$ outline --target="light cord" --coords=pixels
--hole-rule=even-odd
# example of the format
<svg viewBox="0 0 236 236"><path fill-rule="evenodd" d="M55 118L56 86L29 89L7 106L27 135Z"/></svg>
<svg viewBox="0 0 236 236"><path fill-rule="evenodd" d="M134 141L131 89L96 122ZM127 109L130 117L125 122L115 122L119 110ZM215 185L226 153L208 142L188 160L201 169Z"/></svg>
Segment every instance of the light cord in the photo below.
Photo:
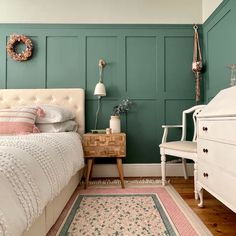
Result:
<svg viewBox="0 0 236 236"><path fill-rule="evenodd" d="M102 78L102 74L103 68L100 64L99 67L99 82L103 83L101 82L103 82Z"/></svg>
<svg viewBox="0 0 236 236"><path fill-rule="evenodd" d="M103 69L106 65L105 61L102 59L100 59L99 62L98 66L99 68L99 82L103 83Z"/></svg>
<svg viewBox="0 0 236 236"><path fill-rule="evenodd" d="M98 107L96 112L95 125L95 131L97 129L98 117L100 111L101 103L101 96L98 96Z"/></svg>

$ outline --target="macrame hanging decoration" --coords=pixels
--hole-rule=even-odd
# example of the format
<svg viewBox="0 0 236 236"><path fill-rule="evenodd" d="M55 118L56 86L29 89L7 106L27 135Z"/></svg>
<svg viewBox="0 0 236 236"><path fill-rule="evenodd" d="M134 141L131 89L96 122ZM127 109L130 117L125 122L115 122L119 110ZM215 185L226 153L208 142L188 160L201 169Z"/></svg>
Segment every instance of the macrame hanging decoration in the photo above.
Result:
<svg viewBox="0 0 236 236"><path fill-rule="evenodd" d="M196 102L199 102L200 100L200 87L201 73L203 65L202 64L202 58L200 46L198 32L198 26L196 25L193 26L194 32L194 44L193 55L192 70L195 75L195 81L196 85L195 90L195 98Z"/></svg>

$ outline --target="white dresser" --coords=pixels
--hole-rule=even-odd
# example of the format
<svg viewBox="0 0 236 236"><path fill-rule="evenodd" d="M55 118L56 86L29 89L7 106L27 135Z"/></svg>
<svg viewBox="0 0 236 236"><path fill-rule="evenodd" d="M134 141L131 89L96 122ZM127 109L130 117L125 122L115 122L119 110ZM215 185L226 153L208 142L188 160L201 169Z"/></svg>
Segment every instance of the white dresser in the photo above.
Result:
<svg viewBox="0 0 236 236"><path fill-rule="evenodd" d="M199 206L203 207L203 189L205 189L236 213L236 86L221 91L215 97L202 111L197 117L198 127L198 139L197 143L198 161L198 182L197 182L200 201Z"/></svg>

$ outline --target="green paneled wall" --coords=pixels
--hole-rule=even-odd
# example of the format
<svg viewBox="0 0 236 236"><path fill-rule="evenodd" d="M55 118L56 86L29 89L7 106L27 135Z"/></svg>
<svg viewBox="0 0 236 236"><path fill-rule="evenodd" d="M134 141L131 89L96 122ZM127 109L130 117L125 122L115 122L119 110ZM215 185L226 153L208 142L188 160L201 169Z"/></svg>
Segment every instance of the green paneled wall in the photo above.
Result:
<svg viewBox="0 0 236 236"><path fill-rule="evenodd" d="M130 96L130 97L140 99L155 99L157 94L157 72L156 65L158 64L157 53L158 55L157 48L156 37L152 36L153 37L146 37L135 36L131 37L126 37L126 72L127 90Z"/></svg>
<svg viewBox="0 0 236 236"><path fill-rule="evenodd" d="M79 48L77 46L79 41L79 37L65 36L61 37L61 36L52 37L48 36L47 39L46 65L47 67L46 73L47 79L47 87L51 88L55 86L65 88L71 87L75 87L79 86L79 82L78 77L79 72L80 56L79 58L80 51L75 49Z"/></svg>
<svg viewBox="0 0 236 236"><path fill-rule="evenodd" d="M122 131L127 132L127 157L123 162L130 163L160 163L160 158L158 145L161 141L162 133L161 125L166 123L177 124L181 123L181 112L194 104L194 81L191 67L193 44L193 32L192 25L53 25L1 24L0 29L0 88L36 88L81 87L86 90L86 131L94 128L95 113L97 106L97 99L92 94L99 77L98 72L98 62L102 57L107 63L104 72L104 80L107 90L107 96L102 99L102 106L98 124L98 128L105 128L109 126L109 118L112 112L112 107L119 103L121 99L128 97L135 101L132 109L127 116L122 116ZM26 62L14 62L6 54L6 41L12 33L25 34L33 40L34 48L33 58ZM171 138L176 138L179 132L177 131L171 134Z"/></svg>
<svg viewBox="0 0 236 236"><path fill-rule="evenodd" d="M235 27L236 17L236 0L226 0L222 2L222 3L203 25L204 49L205 59L206 71L204 75L205 85L205 99L206 103L208 102L222 89L229 87L230 79L230 72L227 65L236 63L236 31Z"/></svg>

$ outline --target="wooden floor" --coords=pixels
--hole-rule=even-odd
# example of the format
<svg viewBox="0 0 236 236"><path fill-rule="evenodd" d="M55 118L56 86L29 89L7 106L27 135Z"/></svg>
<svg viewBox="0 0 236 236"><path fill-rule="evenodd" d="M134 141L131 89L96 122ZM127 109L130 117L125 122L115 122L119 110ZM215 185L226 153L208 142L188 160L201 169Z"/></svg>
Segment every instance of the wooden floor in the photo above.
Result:
<svg viewBox="0 0 236 236"><path fill-rule="evenodd" d="M204 223L212 233L215 236L221 235L228 236L236 236L236 214L225 206L220 202L204 190L204 208L199 208L197 205L198 201L194 199L193 188L193 178L186 180L181 177L170 177L170 182L172 185L185 201Z"/></svg>

